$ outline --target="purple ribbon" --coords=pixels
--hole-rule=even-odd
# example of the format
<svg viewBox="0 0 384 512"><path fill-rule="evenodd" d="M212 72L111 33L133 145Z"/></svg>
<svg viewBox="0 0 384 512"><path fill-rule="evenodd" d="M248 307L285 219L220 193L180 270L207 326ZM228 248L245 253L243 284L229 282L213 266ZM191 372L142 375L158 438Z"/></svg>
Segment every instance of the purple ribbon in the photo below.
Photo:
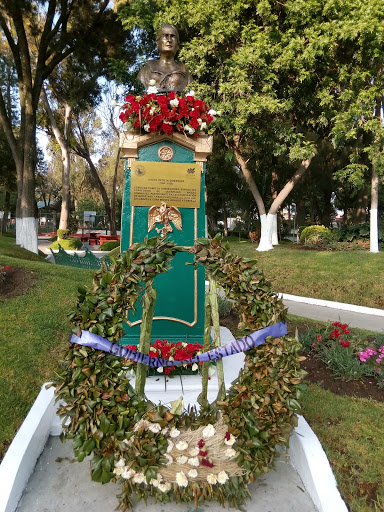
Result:
<svg viewBox="0 0 384 512"><path fill-rule="evenodd" d="M264 343L266 338L270 336L276 338L287 334L287 329L286 322L283 321L268 327L264 328L242 338L220 347L216 348L182 361L172 361L160 358L153 358L140 352L134 351L112 342L105 338L87 331L82 330L80 338L73 333L68 342L111 353L117 356L137 363L141 363L151 367L164 367L190 364L215 360L249 350Z"/></svg>

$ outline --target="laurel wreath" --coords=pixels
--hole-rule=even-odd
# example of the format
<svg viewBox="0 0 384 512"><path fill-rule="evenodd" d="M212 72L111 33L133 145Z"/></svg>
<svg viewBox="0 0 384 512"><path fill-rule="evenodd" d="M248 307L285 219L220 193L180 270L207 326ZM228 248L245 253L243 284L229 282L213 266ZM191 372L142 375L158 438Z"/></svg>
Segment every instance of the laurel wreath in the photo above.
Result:
<svg viewBox="0 0 384 512"><path fill-rule="evenodd" d="M199 397L200 411L161 404L155 405L146 398L144 390L147 366L138 364L135 389L131 386L122 361L107 353L78 345L69 347L55 379L56 395L64 404L57 412L64 419L63 438L72 439L76 457L80 461L92 453L91 468L92 479L104 483L114 479L123 481L123 488L119 498L121 511L132 509L132 493L139 500L152 496L161 501L193 501L197 503L213 499L239 507L249 496L247 485L270 468L274 458L276 444L287 444L291 432L296 423L295 412L300 409L299 400L305 386L301 382L305 373L300 369L297 339L285 336L280 338L267 338L265 344L246 352L244 366L228 391L224 387L224 379L218 364L219 393L213 405L207 402L208 364L203 368L201 393ZM171 260L177 252L187 251L195 253L195 265L201 264L205 266L210 285L206 301L206 334L210 331L211 322L218 329L216 286L221 285L241 317L241 328L260 329L285 319L286 311L281 300L273 293L269 283L258 269L256 262L234 255L219 237L197 240L193 248L178 247L171 241L156 237L132 246L113 261L110 268L103 267L96 273L92 290L80 289L78 303L69 316L75 326L73 331L88 330L118 343L122 333L127 309L133 309L144 286L142 324L139 351L149 350L150 331L156 294L153 282L157 274L168 271ZM182 452L177 450L171 433L179 432L178 446L182 448L184 439L198 439L206 429L216 433L208 440L201 436L208 449L203 449L196 478L184 478ZM235 440L232 453L227 451L226 439ZM203 345L208 349L210 341L207 334Z"/></svg>

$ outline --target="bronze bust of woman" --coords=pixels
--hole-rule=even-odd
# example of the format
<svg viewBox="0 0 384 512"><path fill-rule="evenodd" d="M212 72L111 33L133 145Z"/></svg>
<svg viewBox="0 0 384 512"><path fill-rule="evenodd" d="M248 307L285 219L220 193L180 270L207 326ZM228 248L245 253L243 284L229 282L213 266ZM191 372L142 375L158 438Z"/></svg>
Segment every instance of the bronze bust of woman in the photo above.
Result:
<svg viewBox="0 0 384 512"><path fill-rule="evenodd" d="M161 27L157 35L157 45L160 55L159 60L150 60L139 72L138 77L147 90L150 85L156 86L158 92L180 92L192 81L192 77L184 64L174 60L174 57L179 47L179 35L176 27L170 24L166 24Z"/></svg>

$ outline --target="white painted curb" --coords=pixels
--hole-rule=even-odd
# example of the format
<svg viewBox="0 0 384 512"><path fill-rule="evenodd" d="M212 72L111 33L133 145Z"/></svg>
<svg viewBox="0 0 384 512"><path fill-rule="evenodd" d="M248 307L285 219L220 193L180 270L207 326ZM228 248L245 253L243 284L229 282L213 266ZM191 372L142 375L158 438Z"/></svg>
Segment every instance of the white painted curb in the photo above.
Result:
<svg viewBox="0 0 384 512"><path fill-rule="evenodd" d="M53 388L46 390L44 384L32 408L13 441L0 466L0 479L2 491L0 498L0 512L15 512L25 487L33 471L38 458L43 450L49 435L59 435L61 430L60 421L56 414L56 407L54 403L54 393ZM347 512L347 508L338 491L335 479L326 456L318 439L303 417L299 415L299 424L291 436L289 452L292 464L299 475L308 493L319 512Z"/></svg>
<svg viewBox="0 0 384 512"><path fill-rule="evenodd" d="M356 305L343 303L312 298L303 297L292 295L285 293L279 293L278 295L280 298L295 302L305 303L307 304L326 307L336 309L371 315L380 316L384 316L384 309L379 309Z"/></svg>
<svg viewBox="0 0 384 512"><path fill-rule="evenodd" d="M54 405L54 388L45 389L46 384L44 384L35 402L10 446L0 466L0 480L1 484L0 503L0 512L14 512L17 506L26 485L34 469L36 462L43 450L50 434L52 425L56 416L56 408Z"/></svg>
<svg viewBox="0 0 384 512"><path fill-rule="evenodd" d="M347 507L340 494L337 488L337 484L328 460L324 451L318 439L306 421L303 416L298 416L299 422L290 439L290 459L292 464L299 474L305 487L313 502L319 512L348 512Z"/></svg>

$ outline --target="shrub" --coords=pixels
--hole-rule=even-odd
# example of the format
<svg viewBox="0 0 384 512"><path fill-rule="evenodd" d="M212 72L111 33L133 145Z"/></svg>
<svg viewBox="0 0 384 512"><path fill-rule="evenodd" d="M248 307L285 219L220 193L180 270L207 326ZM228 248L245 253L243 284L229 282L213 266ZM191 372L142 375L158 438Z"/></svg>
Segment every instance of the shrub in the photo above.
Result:
<svg viewBox="0 0 384 512"><path fill-rule="evenodd" d="M227 317L230 313L232 309L232 302L224 297L220 295L217 296L218 302L218 306L219 318L223 318Z"/></svg>
<svg viewBox="0 0 384 512"><path fill-rule="evenodd" d="M307 226L301 233L300 236L300 242L306 244L317 244L317 243L326 245L331 244L337 241L337 235L328 228L324 226L320 225Z"/></svg>
<svg viewBox="0 0 384 512"><path fill-rule="evenodd" d="M116 247L120 247L120 241L118 240L111 240L106 242L105 242L101 245L100 249L103 251L110 251L116 248Z"/></svg>
<svg viewBox="0 0 384 512"><path fill-rule="evenodd" d="M70 237L70 230L68 229L59 229L58 228L57 233L58 240L68 240Z"/></svg>
<svg viewBox="0 0 384 512"><path fill-rule="evenodd" d="M82 247L82 243L79 239L71 238L70 238L62 240L58 240L52 243L49 247L49 248L53 250L57 250L59 249L59 245L65 250L74 250L78 249Z"/></svg>

